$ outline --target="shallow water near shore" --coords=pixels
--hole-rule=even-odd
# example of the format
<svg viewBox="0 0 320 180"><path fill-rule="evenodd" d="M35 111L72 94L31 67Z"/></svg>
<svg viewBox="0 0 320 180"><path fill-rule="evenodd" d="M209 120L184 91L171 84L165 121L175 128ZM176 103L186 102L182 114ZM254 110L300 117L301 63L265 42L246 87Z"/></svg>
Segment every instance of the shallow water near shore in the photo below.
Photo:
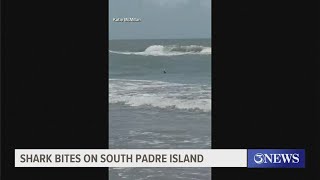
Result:
<svg viewBox="0 0 320 180"><path fill-rule="evenodd" d="M110 41L109 62L109 148L114 149L211 149L211 50L210 39L195 39L193 40L128 40ZM211 179L211 172L210 168L109 168L109 178L112 180L121 179L148 180L146 179L158 180L183 179L206 180Z"/></svg>

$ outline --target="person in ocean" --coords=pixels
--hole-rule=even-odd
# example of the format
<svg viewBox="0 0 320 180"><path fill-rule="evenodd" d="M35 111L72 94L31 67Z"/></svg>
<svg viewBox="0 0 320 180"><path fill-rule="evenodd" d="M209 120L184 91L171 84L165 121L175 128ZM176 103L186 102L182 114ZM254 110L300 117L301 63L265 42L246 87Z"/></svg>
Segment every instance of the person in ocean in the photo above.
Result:
<svg viewBox="0 0 320 180"><path fill-rule="evenodd" d="M163 73L166 74L166 70L164 68Z"/></svg>

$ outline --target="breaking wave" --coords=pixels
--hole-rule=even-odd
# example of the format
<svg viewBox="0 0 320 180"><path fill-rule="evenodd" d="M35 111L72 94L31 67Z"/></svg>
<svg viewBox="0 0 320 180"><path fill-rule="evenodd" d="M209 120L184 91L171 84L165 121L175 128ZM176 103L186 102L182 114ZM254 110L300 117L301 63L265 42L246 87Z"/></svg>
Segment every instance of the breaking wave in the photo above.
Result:
<svg viewBox="0 0 320 180"><path fill-rule="evenodd" d="M182 84L165 82L161 81L147 80L139 80L117 79L109 79L109 103L122 103L126 105L133 106L148 106L160 108L164 108L168 109L172 108L184 110L188 110L206 112L211 112L211 86L206 85L190 84Z"/></svg>
<svg viewBox="0 0 320 180"><path fill-rule="evenodd" d="M109 50L110 53L120 54L127 55L133 55L152 56L169 56L188 55L211 55L211 47L207 47L203 46L195 45L182 46L174 45L165 46L161 45L152 45L145 49L144 51L140 52L117 51L115 51Z"/></svg>

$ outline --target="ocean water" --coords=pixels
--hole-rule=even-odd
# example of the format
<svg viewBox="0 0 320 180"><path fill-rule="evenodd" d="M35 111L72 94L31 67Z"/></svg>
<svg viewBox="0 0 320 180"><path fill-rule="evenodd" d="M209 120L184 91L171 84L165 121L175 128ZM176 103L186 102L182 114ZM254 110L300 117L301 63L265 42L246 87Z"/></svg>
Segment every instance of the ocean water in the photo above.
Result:
<svg viewBox="0 0 320 180"><path fill-rule="evenodd" d="M130 148L135 149L211 149L211 143L211 39L201 39L183 40L109 40L109 148L114 149ZM122 179L139 180L159 180L182 179L205 180L211 179L211 172L210 168L109 168L109 178L112 180Z"/></svg>

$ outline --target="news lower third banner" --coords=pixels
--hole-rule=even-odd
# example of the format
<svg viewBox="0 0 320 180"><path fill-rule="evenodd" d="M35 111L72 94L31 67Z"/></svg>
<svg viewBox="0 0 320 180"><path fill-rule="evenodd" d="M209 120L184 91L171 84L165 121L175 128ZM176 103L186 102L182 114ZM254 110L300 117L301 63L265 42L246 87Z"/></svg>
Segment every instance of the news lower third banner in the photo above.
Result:
<svg viewBox="0 0 320 180"><path fill-rule="evenodd" d="M305 168L305 149L15 149L15 167L229 167L252 168Z"/></svg>

